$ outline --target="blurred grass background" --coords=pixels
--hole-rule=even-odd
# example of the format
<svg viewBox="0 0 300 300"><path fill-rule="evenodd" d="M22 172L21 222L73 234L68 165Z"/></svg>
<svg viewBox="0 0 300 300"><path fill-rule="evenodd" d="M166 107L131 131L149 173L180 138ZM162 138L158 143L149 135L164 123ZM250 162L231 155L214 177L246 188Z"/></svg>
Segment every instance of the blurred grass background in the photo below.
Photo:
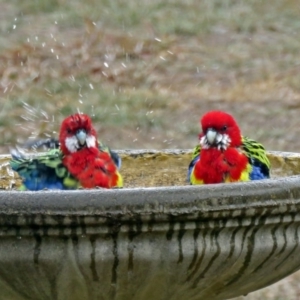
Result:
<svg viewBox="0 0 300 300"><path fill-rule="evenodd" d="M30 1L0 0L0 153L7 153L9 148L30 138L56 136L63 118L79 110L92 116L101 139L115 149L146 148L192 148L197 142L200 115L211 109L221 109L232 113L238 121L243 133L263 143L268 150L299 151L300 67L299 49L300 45L299 33L300 29L299 2L295 0L201 0L173 0L163 1L154 0L128 1L88 0L34 0ZM282 299L287 300L300 299L299 272L274 285L249 295L242 299Z"/></svg>

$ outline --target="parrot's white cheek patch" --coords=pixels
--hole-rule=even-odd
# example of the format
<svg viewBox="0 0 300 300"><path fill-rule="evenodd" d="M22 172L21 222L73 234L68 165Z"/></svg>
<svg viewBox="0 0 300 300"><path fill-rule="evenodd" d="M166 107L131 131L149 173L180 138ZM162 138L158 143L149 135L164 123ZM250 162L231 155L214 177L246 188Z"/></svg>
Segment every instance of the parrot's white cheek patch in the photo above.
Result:
<svg viewBox="0 0 300 300"><path fill-rule="evenodd" d="M68 150L72 153L76 152L79 147L78 142L78 138L77 140L76 136L72 136L74 137L67 137L65 141L65 144Z"/></svg>
<svg viewBox="0 0 300 300"><path fill-rule="evenodd" d="M231 142L231 141L230 137L226 134L222 134L218 133L216 137L216 143L215 147L220 150L226 150L229 146ZM200 140L200 144L203 149L208 149L212 147L207 138L205 134Z"/></svg>
<svg viewBox="0 0 300 300"><path fill-rule="evenodd" d="M210 146L207 139L206 135L205 135L201 137L200 140L200 144L203 149L208 149Z"/></svg>
<svg viewBox="0 0 300 300"><path fill-rule="evenodd" d="M222 134L221 136L220 134L220 139L218 143L218 149L221 150L226 150L229 146L231 142L231 141L230 137L226 134Z"/></svg>
<svg viewBox="0 0 300 300"><path fill-rule="evenodd" d="M88 135L86 139L86 144L88 148L95 147L96 145L96 140L95 136L91 135Z"/></svg>

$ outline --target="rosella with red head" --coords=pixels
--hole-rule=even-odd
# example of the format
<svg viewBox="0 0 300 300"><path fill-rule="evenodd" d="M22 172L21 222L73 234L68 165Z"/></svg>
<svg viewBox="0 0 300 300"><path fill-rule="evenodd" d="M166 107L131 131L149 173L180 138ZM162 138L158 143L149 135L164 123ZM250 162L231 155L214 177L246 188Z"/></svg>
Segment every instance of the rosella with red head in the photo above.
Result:
<svg viewBox="0 0 300 300"><path fill-rule="evenodd" d="M75 114L70 116L63 120L60 131L59 138L60 146L63 153L67 155L77 152L82 149L86 148L89 149L93 149L98 148L98 144L95 129L93 128L91 120L89 116L84 114Z"/></svg>
<svg viewBox="0 0 300 300"><path fill-rule="evenodd" d="M122 187L123 183L122 178L118 170L120 163L120 159L117 154L112 152L108 147L98 142L96 132L88 115L78 113L68 117L62 122L59 135L59 142L53 139L51 144L60 147L51 150L44 155L29 159L25 157L17 151L12 152L11 166L23 179L23 189L35 190L48 189L75 189L80 187L87 188L93 188L98 187L107 188ZM39 142L40 146L43 143Z"/></svg>
<svg viewBox="0 0 300 300"><path fill-rule="evenodd" d="M203 116L201 120L202 133L199 136L199 145L194 148L192 160L189 166L188 175L188 179L191 184L206 184L255 180L269 178L269 172L270 164L263 146L251 139L242 136L238 125L233 117L228 113L221 111L210 111Z"/></svg>

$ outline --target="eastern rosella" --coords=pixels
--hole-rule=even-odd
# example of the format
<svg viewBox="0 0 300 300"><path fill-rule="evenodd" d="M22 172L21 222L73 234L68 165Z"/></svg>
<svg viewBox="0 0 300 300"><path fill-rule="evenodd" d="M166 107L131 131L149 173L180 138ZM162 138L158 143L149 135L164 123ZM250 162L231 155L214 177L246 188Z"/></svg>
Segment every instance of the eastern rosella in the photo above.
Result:
<svg viewBox="0 0 300 300"><path fill-rule="evenodd" d="M243 181L256 180L269 178L270 163L267 157L266 152L263 146L255 141L246 137L242 137L240 130L235 120L230 114L220 111L210 111L203 116L201 120L202 132L199 136L200 143L194 148L191 162L188 169L188 181L192 184L206 184Z"/></svg>
<svg viewBox="0 0 300 300"><path fill-rule="evenodd" d="M123 181L118 169L119 160L114 161L112 157L109 148L99 143L96 136L96 132L88 115L82 114L75 114L66 118L62 123L59 136L59 149L53 149L42 155L32 158L26 157L17 151L12 151L12 159L10 163L13 170L19 173L23 180L23 189L33 190L50 189L75 189L80 187L87 188L101 187L105 188L122 187Z"/></svg>

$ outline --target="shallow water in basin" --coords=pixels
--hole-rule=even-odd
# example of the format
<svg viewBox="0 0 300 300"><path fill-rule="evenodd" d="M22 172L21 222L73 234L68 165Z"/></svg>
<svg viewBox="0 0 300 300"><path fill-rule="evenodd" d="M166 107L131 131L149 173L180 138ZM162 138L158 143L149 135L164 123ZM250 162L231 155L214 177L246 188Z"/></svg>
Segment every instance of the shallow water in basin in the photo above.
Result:
<svg viewBox="0 0 300 300"><path fill-rule="evenodd" d="M188 185L187 178L187 169L191 159L191 151L185 150L164 150L160 151L154 150L125 150L119 151L122 161L121 173L124 179L124 187L144 187L184 185ZM300 154L296 153L272 152L267 153L271 163L271 177L274 178L300 174ZM8 161L10 156L4 155L0 157L0 189L15 189L19 187L21 183L20 179L17 174L11 171Z"/></svg>

